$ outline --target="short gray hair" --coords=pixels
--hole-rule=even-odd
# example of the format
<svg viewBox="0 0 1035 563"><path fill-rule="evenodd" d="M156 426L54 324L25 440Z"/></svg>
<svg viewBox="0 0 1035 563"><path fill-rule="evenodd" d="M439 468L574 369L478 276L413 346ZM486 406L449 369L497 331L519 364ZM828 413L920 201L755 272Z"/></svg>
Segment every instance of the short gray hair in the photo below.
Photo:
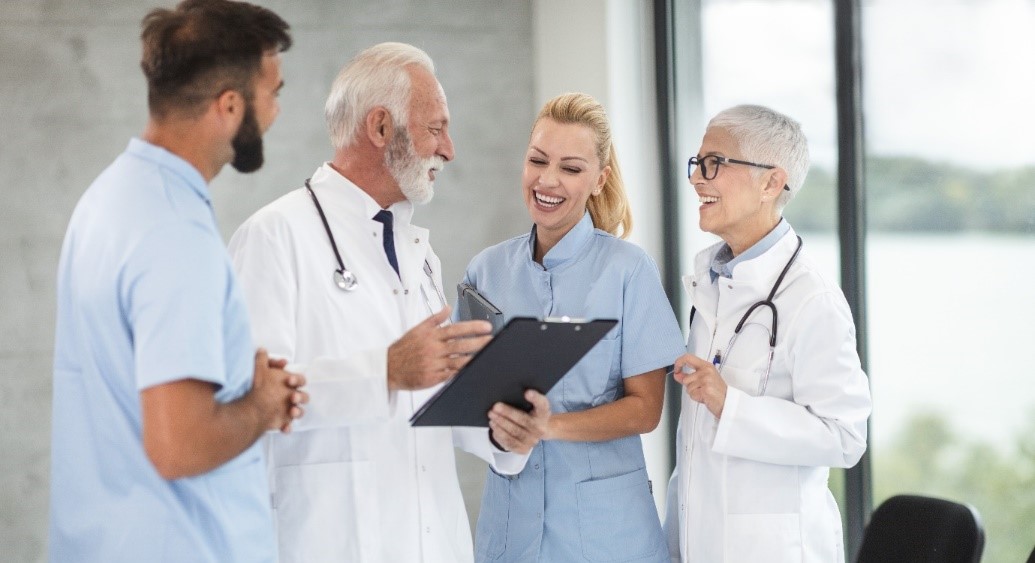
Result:
<svg viewBox="0 0 1035 563"><path fill-rule="evenodd" d="M411 86L408 65L417 65L434 74L434 65L430 57L422 50L409 44L394 42L386 42L369 47L358 54L340 71L333 84L325 106L325 117L334 149L343 149L351 145L370 110L378 106L384 106L392 116L394 128L407 125Z"/></svg>
<svg viewBox="0 0 1035 563"><path fill-rule="evenodd" d="M782 191L777 200L777 206L780 210L795 196L802 186L810 165L810 159L807 141L799 123L790 117L763 106L755 105L739 105L722 111L712 118L707 127L717 127L728 131L737 144L743 159L761 164L775 165L783 169L787 174L787 185L791 191Z"/></svg>

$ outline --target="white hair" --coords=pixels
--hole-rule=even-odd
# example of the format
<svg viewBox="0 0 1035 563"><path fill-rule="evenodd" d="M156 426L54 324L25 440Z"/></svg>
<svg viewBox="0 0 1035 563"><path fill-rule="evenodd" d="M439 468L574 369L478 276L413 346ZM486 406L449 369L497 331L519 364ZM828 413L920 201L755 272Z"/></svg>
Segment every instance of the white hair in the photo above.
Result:
<svg viewBox="0 0 1035 563"><path fill-rule="evenodd" d="M375 107L384 106L391 115L395 126L405 126L408 121L408 109L411 87L408 65L417 65L434 74L434 65L430 57L422 50L409 44L394 42L386 42L369 47L358 54L340 71L333 84L325 106L325 117L333 146L337 149L347 148L353 142L367 115Z"/></svg>
<svg viewBox="0 0 1035 563"><path fill-rule="evenodd" d="M782 190L776 201L778 209L782 209L795 196L802 186L810 165L809 151L806 138L799 123L791 118L764 106L752 105L739 105L722 111L712 118L707 127L717 127L728 131L738 146L742 159L761 164L774 165L784 170L787 175L787 185L791 191ZM758 169L757 174L765 173Z"/></svg>

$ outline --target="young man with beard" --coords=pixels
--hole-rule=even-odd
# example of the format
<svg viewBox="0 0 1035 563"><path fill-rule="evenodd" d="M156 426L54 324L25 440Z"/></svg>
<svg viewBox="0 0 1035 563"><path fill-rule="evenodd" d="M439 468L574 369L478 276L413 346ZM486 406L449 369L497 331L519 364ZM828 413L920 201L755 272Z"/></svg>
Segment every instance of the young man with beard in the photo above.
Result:
<svg viewBox="0 0 1035 563"><path fill-rule="evenodd" d="M279 53L291 45L287 24L271 10L226 0L187 0L173 10L155 9L143 19L141 64L148 83L149 120L143 133L94 181L76 206L65 237L58 273L58 310L55 347L49 552L51 561L190 561L194 562L269 561L276 559L263 452L256 442L267 430L288 429L306 400L301 378L253 347L245 304L214 220L208 184L227 162L245 173L262 166L262 135L278 113L277 95L282 85Z"/></svg>
<svg viewBox="0 0 1035 563"><path fill-rule="evenodd" d="M272 435L267 443L281 563L319 561L456 563L473 560L471 536L454 464L454 443L483 458L501 473L519 473L549 420L549 405L544 396L529 390L526 396L535 407L531 414L499 403L488 413L490 432L472 428L412 428L408 418L489 339L490 325L483 321L447 324L449 311L442 293L440 263L429 244L428 230L410 224L414 205L431 200L435 175L454 155L446 99L427 54L411 45L384 42L360 53L337 76L325 108L335 152L332 161L320 166L305 184L257 212L234 234L229 248L252 313L253 331L272 353L306 374L312 402L292 435Z"/></svg>

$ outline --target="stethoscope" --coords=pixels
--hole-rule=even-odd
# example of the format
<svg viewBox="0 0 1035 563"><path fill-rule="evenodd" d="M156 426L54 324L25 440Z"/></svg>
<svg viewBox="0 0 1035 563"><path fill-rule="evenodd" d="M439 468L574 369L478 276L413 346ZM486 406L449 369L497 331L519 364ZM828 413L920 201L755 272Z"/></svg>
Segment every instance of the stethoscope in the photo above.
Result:
<svg viewBox="0 0 1035 563"><path fill-rule="evenodd" d="M318 199L310 184L310 178L307 178L304 183L307 190L312 199L321 219L332 248L339 267L333 274L333 280L335 285L340 289L347 292L354 291L358 286L358 281L355 275L345 266L328 223L326 216Z"/></svg>
<svg viewBox="0 0 1035 563"><path fill-rule="evenodd" d="M341 291L352 292L358 287L358 279L345 265L338 249L335 238L329 226L326 216L318 199L310 184L311 178L307 178L304 183L307 190L318 212L339 267L333 274L333 282ZM425 259L424 271L432 285L436 290L437 296L443 307L447 302L439 287L434 283L433 274L429 263ZM422 285L420 289L424 300L429 309L433 311L429 298Z"/></svg>
<svg viewBox="0 0 1035 563"><path fill-rule="evenodd" d="M801 237L797 236L798 243L794 252L782 270L766 298L751 305L743 315L737 324L728 344L725 350L725 356L722 356L717 352L713 362L720 374L742 329L751 315L760 307L769 308L772 314L769 344L769 354L767 366L759 386L758 395L763 395L766 389L775 353L775 347L777 336L777 308L773 299L793 263L800 252L803 245ZM688 326L688 330L693 321L697 307L693 307L691 311Z"/></svg>

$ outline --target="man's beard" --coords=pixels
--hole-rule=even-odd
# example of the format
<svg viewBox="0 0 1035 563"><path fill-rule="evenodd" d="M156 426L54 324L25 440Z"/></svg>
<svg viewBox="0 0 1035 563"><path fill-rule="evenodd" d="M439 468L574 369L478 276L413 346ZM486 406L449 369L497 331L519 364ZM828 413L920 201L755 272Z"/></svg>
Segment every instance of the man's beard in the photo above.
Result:
<svg viewBox="0 0 1035 563"><path fill-rule="evenodd" d="M230 164L238 171L244 173L254 172L260 168L264 161L262 136L252 103L248 101L246 107L244 117L235 136L232 141L232 147L234 151L234 155Z"/></svg>
<svg viewBox="0 0 1035 563"><path fill-rule="evenodd" d="M397 183L404 196L411 202L415 204L424 204L430 201L434 194L434 182L429 176L429 170L433 169L437 171L443 168L445 161L441 156L433 156L423 159L418 156L411 140L405 127L397 127L385 153L384 162L390 173Z"/></svg>

